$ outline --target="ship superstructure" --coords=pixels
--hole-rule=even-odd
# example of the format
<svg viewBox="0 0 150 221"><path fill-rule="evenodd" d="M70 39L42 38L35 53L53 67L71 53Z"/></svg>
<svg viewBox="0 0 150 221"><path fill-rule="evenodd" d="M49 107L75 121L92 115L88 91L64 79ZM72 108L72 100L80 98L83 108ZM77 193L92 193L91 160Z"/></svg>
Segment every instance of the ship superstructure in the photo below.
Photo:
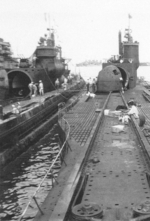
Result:
<svg viewBox="0 0 150 221"><path fill-rule="evenodd" d="M133 39L131 35L131 29L129 29L131 28L125 29L125 35L126 41L122 41L121 33L119 30L119 37L118 35L119 41L119 55L113 56L105 63L101 64L103 69L99 72L98 83L98 91L117 91L121 89L120 78L122 78L122 83L124 88L127 89L133 88L136 86L137 76L137 70L139 66L139 44L137 41L133 41Z"/></svg>
<svg viewBox="0 0 150 221"><path fill-rule="evenodd" d="M30 58L21 58L20 60L19 67L13 68L14 69L9 69L7 76L7 80L8 82L6 86L5 84L5 89L11 97L14 96L18 96L20 91L24 92L22 93L23 97L24 97L28 96L29 92L29 90L28 86L30 82L34 82L34 83L38 84L39 80L42 80L44 85L44 91L46 92L50 91L55 90L55 81L58 77L61 81L62 76L68 77L69 73L68 66L65 60L62 56L62 51L60 46L56 46L55 43L54 30L50 29L49 30L49 34L44 37L41 37L38 43L40 43L39 44L33 54ZM8 49L7 48L7 53L10 53ZM5 96L3 96L3 99L5 99ZM9 44L6 46L9 47Z"/></svg>
<svg viewBox="0 0 150 221"><path fill-rule="evenodd" d="M5 42L1 37L0 40L0 100L4 100L3 99L8 97L8 91L9 86L7 73L13 69L14 69L18 66L18 62L17 59L13 58L12 55L13 54L11 50L11 46L9 42Z"/></svg>
<svg viewBox="0 0 150 221"><path fill-rule="evenodd" d="M5 69L7 71L8 71L17 67L18 65L18 63L16 59L12 57L12 53L13 54L11 50L11 46L9 42L5 42L1 37L0 40L0 68Z"/></svg>

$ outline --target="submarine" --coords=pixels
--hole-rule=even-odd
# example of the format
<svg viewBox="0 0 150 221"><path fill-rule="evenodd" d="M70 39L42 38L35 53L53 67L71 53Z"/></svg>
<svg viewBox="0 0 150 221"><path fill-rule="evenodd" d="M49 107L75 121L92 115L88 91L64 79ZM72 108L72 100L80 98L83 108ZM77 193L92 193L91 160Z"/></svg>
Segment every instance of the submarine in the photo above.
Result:
<svg viewBox="0 0 150 221"><path fill-rule="evenodd" d="M137 70L139 66L139 44L137 41L133 41L133 39L131 35L131 29L129 28L125 30L125 36L123 36L127 39L126 41L122 41L122 35L120 31L119 32L118 36L119 46L119 55L113 56L105 63L102 64L102 70L98 73L97 84L97 92L105 92L116 91L120 91L123 86L124 90L131 89L135 87L136 86L137 76Z"/></svg>
<svg viewBox="0 0 150 221"><path fill-rule="evenodd" d="M136 92L141 95L143 87L136 87L137 69L139 65L138 56L138 48L139 44L129 39L132 36L128 36L128 41L122 43L119 41L121 48L122 57L119 59L111 60L103 64L103 70L99 72L98 79L98 91L103 92L111 92L104 94L102 93L96 94L95 99L82 97L77 106L73 108L70 112L65 114L65 125L63 129L68 125L66 142L67 142L66 149L67 154L64 155L62 166L56 179L53 174L53 167L62 151L65 145L60 148L60 151L47 172L47 176L51 170L52 183L51 188L44 202L40 203L38 192L41 184L38 186L26 207L21 215L19 220L27 219L30 213L27 216L27 211L33 212L33 204L37 206L38 212L33 221L53 220L58 221L115 221L119 220L126 221L150 220L150 181L149 176L150 172L150 157L149 152L150 144L149 137L139 127L134 116L131 116L129 124L120 126L124 126L126 130L120 131L116 130L120 120L114 115L107 115L104 110L115 111L118 104L125 105L128 109L127 100L132 96L143 104L141 111L146 111L146 103L142 96L137 96ZM120 77L124 78L122 84L128 89L124 94L119 92L121 91ZM115 91L117 93L110 93ZM105 87L101 87L105 84Z"/></svg>
<svg viewBox="0 0 150 221"><path fill-rule="evenodd" d="M66 158L62 168L59 173L56 181L42 205L38 206L38 214L33 221L41 221L45 220L54 221L115 221L129 221L150 220L150 181L149 176L150 166L150 157L149 153L150 143L147 136L137 124L136 120L133 115L127 125L120 124L117 116L105 114L105 110L115 111L118 104L125 105L128 109L127 100L132 96L143 103L142 111L146 110L146 103L142 96L137 96L136 92L140 95L143 89L142 87L136 87L136 72L139 65L137 53L138 45L136 42L129 41L121 45L123 49L122 62L118 60L115 62L109 61L103 65L103 70L99 72L98 81L98 91L107 92L111 92L105 94L101 93L97 94L95 98L79 104L79 106L70 113L73 114L72 120L69 113L64 116L70 125L71 135L68 140L71 150ZM129 90L121 93L121 84ZM122 132L116 130L117 126L123 126L124 130ZM75 122L74 117L78 114L80 119ZM89 113L88 118L85 113L83 119L82 117L86 110ZM93 114L89 124L89 118L93 109ZM122 76L123 83L119 83ZM92 122L95 115L95 124ZM37 205L34 194L33 199ZM87 135L87 129L91 130ZM105 87L101 87L105 84Z"/></svg>
<svg viewBox="0 0 150 221"><path fill-rule="evenodd" d="M69 74L68 65L65 60L62 56L62 49L60 46L56 46L55 43L54 29L48 29L49 32L48 35L46 33L44 37L41 37L38 43L39 44L34 52L30 58L21 58L19 63L19 67L9 70L5 76L7 80L7 84L5 86L6 93L4 94L7 94L7 98L14 97L24 97L22 98L28 97L29 93L29 89L28 86L30 82L34 82L38 87L39 80L43 80L42 81L44 85L44 92L49 92L55 90L55 81L57 78L61 81L63 81L63 76L67 77ZM2 99L6 99L6 96L3 96Z"/></svg>

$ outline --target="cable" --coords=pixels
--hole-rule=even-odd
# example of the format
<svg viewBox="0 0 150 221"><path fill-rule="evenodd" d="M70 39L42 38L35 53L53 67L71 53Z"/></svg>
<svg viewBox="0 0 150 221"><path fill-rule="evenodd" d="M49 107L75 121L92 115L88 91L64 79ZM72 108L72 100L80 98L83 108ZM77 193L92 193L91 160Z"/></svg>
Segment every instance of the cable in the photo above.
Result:
<svg viewBox="0 0 150 221"><path fill-rule="evenodd" d="M33 194L30 198L30 199L24 210L19 219L19 221L21 221L23 217L27 211L27 210L29 207L31 203L31 202L41 187L41 186L45 179L52 169L58 159L62 152L63 148L64 148L66 143L69 138L70 132L70 126L67 120L63 117L62 118L68 126L68 132L65 140L56 157L50 166L45 175L36 189Z"/></svg>

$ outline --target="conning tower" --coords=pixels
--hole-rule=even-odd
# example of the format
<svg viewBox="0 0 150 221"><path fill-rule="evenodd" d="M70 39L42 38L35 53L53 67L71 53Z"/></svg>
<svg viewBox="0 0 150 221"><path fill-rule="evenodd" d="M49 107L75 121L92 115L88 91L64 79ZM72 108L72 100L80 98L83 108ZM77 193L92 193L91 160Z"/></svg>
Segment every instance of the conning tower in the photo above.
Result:
<svg viewBox="0 0 150 221"><path fill-rule="evenodd" d="M44 91L47 92L53 90L55 90L55 81L58 77L60 79L62 75L67 76L68 76L69 72L67 65L65 62L65 60L62 56L62 54L61 47L55 45L55 41L54 30L52 29L48 29L49 33L44 36L46 37L41 37L38 43L39 44L33 54L29 59L24 59L26 58L21 59L20 62L19 68L14 69L8 72L9 88L9 94L15 96L19 96L19 91L24 91L22 93L24 97L28 96L29 92L28 83L32 82L36 83L38 85L39 80L42 80L44 85Z"/></svg>
<svg viewBox="0 0 150 221"><path fill-rule="evenodd" d="M127 40L122 42L121 36L121 32L119 31L118 39L119 41L119 55L115 56L112 56L107 62L102 64L102 70L99 72L97 86L97 90L106 92L111 91L118 91L121 89L120 78L124 79L123 80L123 87L124 87L128 89L134 88L136 86L137 76L137 70L139 66L139 44L137 41L133 41L133 39L131 35L131 31L132 32L130 28L126 29L125 30L125 36L124 36Z"/></svg>
<svg viewBox="0 0 150 221"><path fill-rule="evenodd" d="M131 36L131 29L126 29L125 39L126 37L127 39L128 40L122 43L123 45L123 55L124 61L125 59L131 63L132 63L136 64L136 68L140 67L139 66L139 43L135 41L136 42L133 42L133 38Z"/></svg>

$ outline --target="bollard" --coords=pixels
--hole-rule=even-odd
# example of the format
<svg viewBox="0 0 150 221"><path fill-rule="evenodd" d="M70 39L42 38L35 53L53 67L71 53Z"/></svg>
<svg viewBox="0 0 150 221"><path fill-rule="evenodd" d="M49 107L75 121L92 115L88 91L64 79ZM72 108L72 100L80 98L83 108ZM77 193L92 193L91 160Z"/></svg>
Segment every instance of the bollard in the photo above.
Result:
<svg viewBox="0 0 150 221"><path fill-rule="evenodd" d="M3 107L4 106L0 105L0 119L3 120Z"/></svg>

